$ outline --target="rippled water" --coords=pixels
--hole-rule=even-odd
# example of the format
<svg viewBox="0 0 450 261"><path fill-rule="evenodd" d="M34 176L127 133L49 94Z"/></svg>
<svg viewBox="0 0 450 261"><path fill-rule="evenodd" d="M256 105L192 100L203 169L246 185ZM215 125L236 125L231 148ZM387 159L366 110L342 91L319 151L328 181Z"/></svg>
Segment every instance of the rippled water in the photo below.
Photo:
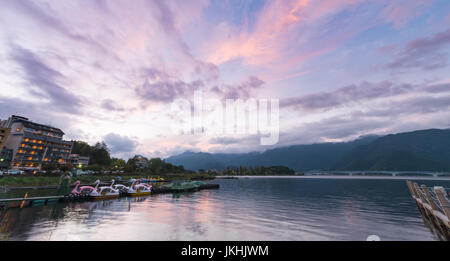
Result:
<svg viewBox="0 0 450 261"><path fill-rule="evenodd" d="M321 177L319 178L251 178L212 181L221 185L220 189L175 195L165 194L139 198L123 198L100 202L64 203L52 205L2 211L0 218L0 235L9 240L365 240L370 235L377 235L383 240L438 240L424 224L418 210L410 196L404 179L385 178L381 179L335 178ZM450 187L450 181L425 180L418 183Z"/></svg>

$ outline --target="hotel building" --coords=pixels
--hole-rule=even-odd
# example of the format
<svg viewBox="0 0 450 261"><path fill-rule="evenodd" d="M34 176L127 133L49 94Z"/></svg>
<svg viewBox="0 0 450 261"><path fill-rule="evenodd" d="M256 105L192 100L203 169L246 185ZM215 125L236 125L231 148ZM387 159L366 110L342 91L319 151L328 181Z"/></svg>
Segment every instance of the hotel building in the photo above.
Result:
<svg viewBox="0 0 450 261"><path fill-rule="evenodd" d="M6 141L9 135L10 131L10 129L9 128L5 128L0 126L0 152L1 152Z"/></svg>
<svg viewBox="0 0 450 261"><path fill-rule="evenodd" d="M14 115L0 123L3 128L8 128L11 130L8 138L4 144L2 152L2 156L10 161L9 166L13 168L17 168L22 169L26 168L35 169L40 169L44 163L57 163L61 164L70 163L69 158L72 148L72 142L63 140L64 133L59 129L46 125L35 123L24 117Z"/></svg>
<svg viewBox="0 0 450 261"><path fill-rule="evenodd" d="M11 156L6 153L3 155L1 153L3 149L5 143L9 136L10 130L9 128L5 128L0 126L0 169L8 168L10 159Z"/></svg>

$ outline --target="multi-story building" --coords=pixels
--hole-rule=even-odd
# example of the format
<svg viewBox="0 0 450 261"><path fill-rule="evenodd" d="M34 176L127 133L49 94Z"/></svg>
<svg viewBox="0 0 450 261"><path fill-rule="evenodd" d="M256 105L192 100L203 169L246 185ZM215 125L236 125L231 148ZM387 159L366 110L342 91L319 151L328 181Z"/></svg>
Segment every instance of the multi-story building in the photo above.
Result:
<svg viewBox="0 0 450 261"><path fill-rule="evenodd" d="M85 156L81 156L77 154L70 154L70 163L75 166L77 167L81 167L88 166L90 158Z"/></svg>
<svg viewBox="0 0 450 261"><path fill-rule="evenodd" d="M46 125L35 123L24 117L14 115L2 122L3 127L11 130L8 138L4 144L5 149L2 151L6 153L9 149L10 159L10 167L23 169L26 168L40 169L43 164L50 163L61 163L59 164L69 163L69 158L72 148L72 142L63 140L64 133L59 129Z"/></svg>
<svg viewBox="0 0 450 261"><path fill-rule="evenodd" d="M6 150L6 148L3 152L4 145L9 136L10 130L11 129L7 128L1 127L1 121L0 124L0 168L7 168L11 159L10 151Z"/></svg>
<svg viewBox="0 0 450 261"><path fill-rule="evenodd" d="M0 126L0 152L2 151L4 144L6 141L8 137L10 132L10 128L5 128Z"/></svg>

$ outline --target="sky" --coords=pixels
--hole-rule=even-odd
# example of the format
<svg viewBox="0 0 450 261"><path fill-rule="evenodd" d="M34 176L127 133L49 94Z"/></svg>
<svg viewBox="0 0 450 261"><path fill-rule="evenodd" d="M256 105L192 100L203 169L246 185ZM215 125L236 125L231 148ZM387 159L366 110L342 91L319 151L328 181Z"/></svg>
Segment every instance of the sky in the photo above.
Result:
<svg viewBox="0 0 450 261"><path fill-rule="evenodd" d="M161 1L143 0L77 0L71 1L49 0L4 0L0 9L0 120L13 114L27 117L33 121L61 128L65 133L65 139L77 139L93 144L98 141L105 141L114 156L126 158L136 154L163 158L187 151L226 152L230 153L256 151L289 145L347 141L366 135L381 135L422 129L450 127L450 67L448 59L450 48L450 1L444 0L280 0L236 1L222 0ZM279 142L274 145L260 145L258 134L225 135L189 134L180 135L169 131L171 125L183 121L169 109L177 99L193 100L195 91L201 91L204 96L222 101L226 99L279 99Z"/></svg>

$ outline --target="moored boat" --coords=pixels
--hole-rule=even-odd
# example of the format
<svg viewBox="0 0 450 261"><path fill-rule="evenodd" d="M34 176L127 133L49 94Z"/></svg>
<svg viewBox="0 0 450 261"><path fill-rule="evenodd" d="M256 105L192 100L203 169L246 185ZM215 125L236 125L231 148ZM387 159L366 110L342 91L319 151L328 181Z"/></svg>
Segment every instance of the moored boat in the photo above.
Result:
<svg viewBox="0 0 450 261"><path fill-rule="evenodd" d="M97 180L94 184L96 184L95 188L89 195L95 200L101 200L118 198L119 196L119 190L114 188L113 186L115 181L113 179L111 186L105 186L99 187L100 181L101 180Z"/></svg>
<svg viewBox="0 0 450 261"><path fill-rule="evenodd" d="M128 189L128 191L127 195L130 196L134 197L147 196L151 194L151 192L152 186L148 184L144 183L140 183L136 180L132 180L132 183Z"/></svg>

